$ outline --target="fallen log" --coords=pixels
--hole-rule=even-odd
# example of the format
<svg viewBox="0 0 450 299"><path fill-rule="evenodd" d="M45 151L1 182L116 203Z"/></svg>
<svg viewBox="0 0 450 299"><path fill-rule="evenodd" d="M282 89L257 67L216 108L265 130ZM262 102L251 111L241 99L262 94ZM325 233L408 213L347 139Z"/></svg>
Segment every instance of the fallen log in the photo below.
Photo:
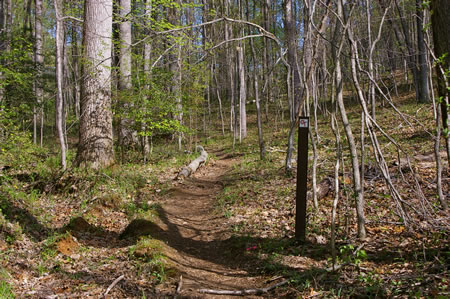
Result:
<svg viewBox="0 0 450 299"><path fill-rule="evenodd" d="M207 294L222 295L232 295L236 296L255 295L259 295L267 293L273 289L283 286L289 283L288 279L283 281L265 288L260 288L241 290L221 290L207 289L203 289L197 290L201 293Z"/></svg>
<svg viewBox="0 0 450 299"><path fill-rule="evenodd" d="M200 156L194 160L187 166L182 168L178 174L177 175L175 179L185 178L188 177L196 171L201 165L205 163L208 157L208 153L206 152L202 146L197 146L196 150L201 152Z"/></svg>

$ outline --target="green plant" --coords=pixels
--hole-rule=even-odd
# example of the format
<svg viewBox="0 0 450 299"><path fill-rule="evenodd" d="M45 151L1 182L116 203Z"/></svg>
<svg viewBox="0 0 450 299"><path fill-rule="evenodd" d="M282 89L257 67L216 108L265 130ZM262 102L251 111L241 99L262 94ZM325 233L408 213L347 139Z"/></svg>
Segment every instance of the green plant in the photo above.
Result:
<svg viewBox="0 0 450 299"><path fill-rule="evenodd" d="M358 278L358 279L364 286L364 291L366 296L381 296L385 295L386 290L384 289L383 284L383 279L377 274L375 274L371 272L370 272L366 274L360 274Z"/></svg>
<svg viewBox="0 0 450 299"><path fill-rule="evenodd" d="M354 249L356 248L351 244L347 244L349 245L342 246L339 250L340 254L339 258L342 262L347 263L353 264L357 266L362 262L367 259L367 256L366 251L358 248Z"/></svg>
<svg viewBox="0 0 450 299"><path fill-rule="evenodd" d="M1 280L0 283L0 298L10 299L11 298L15 298L15 296L10 285L5 281Z"/></svg>
<svg viewBox="0 0 450 299"><path fill-rule="evenodd" d="M56 246L56 243L60 240L67 237L67 235L71 233L67 232L63 234L59 233L55 233L47 238L44 243L40 254L42 259L44 262L53 258L58 254Z"/></svg>

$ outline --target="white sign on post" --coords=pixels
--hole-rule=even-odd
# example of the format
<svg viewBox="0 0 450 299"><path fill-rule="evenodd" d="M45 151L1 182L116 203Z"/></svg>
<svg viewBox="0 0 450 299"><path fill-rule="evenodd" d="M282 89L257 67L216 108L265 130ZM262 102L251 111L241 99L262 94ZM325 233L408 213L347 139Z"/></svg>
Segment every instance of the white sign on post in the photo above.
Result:
<svg viewBox="0 0 450 299"><path fill-rule="evenodd" d="M299 127L302 128L308 128L309 126L309 120L307 119L300 119L299 122Z"/></svg>

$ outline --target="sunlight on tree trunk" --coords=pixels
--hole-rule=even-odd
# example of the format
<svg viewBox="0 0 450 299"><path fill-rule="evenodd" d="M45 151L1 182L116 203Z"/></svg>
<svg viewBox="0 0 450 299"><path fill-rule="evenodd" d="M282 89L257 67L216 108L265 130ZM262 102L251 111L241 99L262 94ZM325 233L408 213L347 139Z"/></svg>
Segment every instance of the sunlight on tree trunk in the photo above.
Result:
<svg viewBox="0 0 450 299"><path fill-rule="evenodd" d="M95 169L103 168L111 165L114 161L113 145L112 122L111 99L111 75L112 25L112 0L86 0L85 5L85 13L83 29L83 78L81 94L81 108L80 131L79 143L77 155L77 164Z"/></svg>

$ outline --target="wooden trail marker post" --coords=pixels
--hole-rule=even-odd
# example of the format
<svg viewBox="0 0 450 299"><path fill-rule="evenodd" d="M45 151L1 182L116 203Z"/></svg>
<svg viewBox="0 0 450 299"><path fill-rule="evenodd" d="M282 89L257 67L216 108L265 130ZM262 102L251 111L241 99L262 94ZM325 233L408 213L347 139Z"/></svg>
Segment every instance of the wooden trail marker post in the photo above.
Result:
<svg viewBox="0 0 450 299"><path fill-rule="evenodd" d="M296 205L295 234L296 239L302 242L304 242L306 238L306 212L307 190L307 181L308 159L308 144L309 122L309 117L300 117L299 120L298 148L297 169Z"/></svg>

